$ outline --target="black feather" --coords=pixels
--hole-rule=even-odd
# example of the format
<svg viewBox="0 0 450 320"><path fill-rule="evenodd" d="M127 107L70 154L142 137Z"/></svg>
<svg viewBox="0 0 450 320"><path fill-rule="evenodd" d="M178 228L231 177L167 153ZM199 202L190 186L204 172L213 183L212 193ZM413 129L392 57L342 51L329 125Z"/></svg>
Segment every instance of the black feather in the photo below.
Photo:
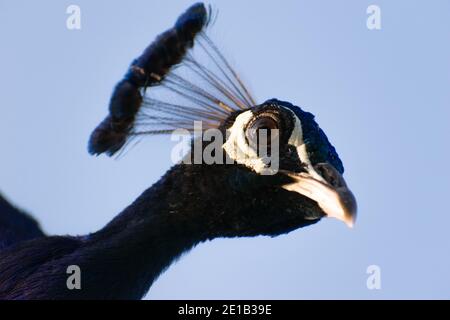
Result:
<svg viewBox="0 0 450 320"><path fill-rule="evenodd" d="M24 212L16 208L12 205L0 194L0 250L23 241L44 236L43 232L36 221L30 216Z"/></svg>

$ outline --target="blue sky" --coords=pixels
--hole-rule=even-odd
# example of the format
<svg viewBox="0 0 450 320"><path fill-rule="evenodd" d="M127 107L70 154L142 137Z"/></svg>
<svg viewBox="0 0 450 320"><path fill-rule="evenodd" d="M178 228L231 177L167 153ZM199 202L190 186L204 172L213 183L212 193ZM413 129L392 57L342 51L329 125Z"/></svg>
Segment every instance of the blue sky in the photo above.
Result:
<svg viewBox="0 0 450 320"><path fill-rule="evenodd" d="M352 231L336 220L325 220L313 226L277 238L219 239L200 245L169 268L152 287L146 298L153 299L243 298L258 299L359 298L363 299L398 298L450 298L449 211L450 171L446 169L449 156L450 116L450 2L444 0L426 1L234 1L210 1L219 11L218 19L211 29L211 36L242 75L260 102L273 97L292 102L315 114L318 122L336 147L346 168L345 178L358 199L359 215L356 227ZM0 141L1 145L0 190L17 204L35 215L49 234L84 234L99 229L153 183L171 166L170 155L173 144L168 137L148 137L119 160L89 156L85 148L90 132L104 116L113 86L123 75L128 65L157 34L172 25L178 15L193 2L187 1L49 1L43 2L0 0L0 88ZM82 29L75 31L66 29L66 9L72 3L81 7ZM368 30L366 26L366 8L373 3L381 8L381 30ZM377 264L381 270L381 290L368 290L366 268Z"/></svg>

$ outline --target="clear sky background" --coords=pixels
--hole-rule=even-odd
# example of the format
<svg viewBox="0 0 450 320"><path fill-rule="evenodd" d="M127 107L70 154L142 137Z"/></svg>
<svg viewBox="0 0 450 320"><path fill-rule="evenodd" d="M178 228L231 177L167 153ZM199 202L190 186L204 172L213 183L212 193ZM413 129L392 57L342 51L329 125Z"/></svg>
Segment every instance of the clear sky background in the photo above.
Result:
<svg viewBox="0 0 450 320"><path fill-rule="evenodd" d="M312 112L337 149L346 168L345 176L359 202L359 215L356 227L352 231L336 220L323 220L319 224L275 238L219 239L200 245L169 268L150 289L147 299L244 298L248 299L381 298L450 298L450 211L447 204L450 194L449 146L450 126L450 2L446 0L420 1L301 1L210 1L220 14L212 29L212 36L249 84L259 102L274 97L290 101ZM85 234L99 229L157 180L171 166L170 153L173 144L168 137L148 137L119 160L88 156L86 146L90 132L106 114L111 91L130 63L159 33L172 25L178 15L190 5L192 1L34 1L0 0L0 190L12 201L35 215L49 234ZM66 29L66 7L74 3L81 7L82 30L72 31ZM366 8L372 4L380 5L382 30L371 31L366 28ZM368 265L378 265L381 269L381 290L367 290Z"/></svg>

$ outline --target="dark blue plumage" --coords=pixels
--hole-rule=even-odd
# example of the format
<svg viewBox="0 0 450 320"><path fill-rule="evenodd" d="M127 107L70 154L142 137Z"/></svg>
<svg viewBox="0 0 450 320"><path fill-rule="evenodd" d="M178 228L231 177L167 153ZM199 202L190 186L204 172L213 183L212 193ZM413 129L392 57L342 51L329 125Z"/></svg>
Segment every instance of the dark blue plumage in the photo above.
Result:
<svg viewBox="0 0 450 320"><path fill-rule="evenodd" d="M342 175L344 172L344 167L341 160L338 155L334 146L329 141L326 135L314 119L315 117L312 113L304 111L299 107L285 101L281 101L276 99L273 99L266 102L267 103L273 102L291 110L298 116L302 124L302 128L305 142L310 158L313 163L321 163L326 162L332 164Z"/></svg>
<svg viewBox="0 0 450 320"><path fill-rule="evenodd" d="M22 211L17 209L13 206L0 194L0 250L1 250L14 244L31 239L44 236L44 234L35 220L31 217Z"/></svg>
<svg viewBox="0 0 450 320"><path fill-rule="evenodd" d="M178 164L171 168L160 180L147 190L133 203L103 228L95 233L80 237L61 236L43 237L40 233L28 236L31 240L26 241L24 237L0 251L0 299L140 299L159 275L179 256L199 243L219 237L243 237L261 235L275 236L318 222L325 214L315 201L296 193L285 190L283 186L292 181L284 172L306 172L292 145L288 145L284 137L292 134L292 114L285 109L287 107L303 118L306 126L311 126L304 132L309 139L318 143L328 161L340 164L334 149L314 121L311 115L292 105L274 99L250 109L255 117L269 112L276 116L282 129L280 151L280 173L264 177L242 165L204 164L200 165ZM68 290L67 285L67 268L72 265L80 266L82 274L81 290ZM232 113L220 128L224 135L238 116L248 110ZM319 160L312 158L315 166ZM15 211L19 218L21 212Z"/></svg>

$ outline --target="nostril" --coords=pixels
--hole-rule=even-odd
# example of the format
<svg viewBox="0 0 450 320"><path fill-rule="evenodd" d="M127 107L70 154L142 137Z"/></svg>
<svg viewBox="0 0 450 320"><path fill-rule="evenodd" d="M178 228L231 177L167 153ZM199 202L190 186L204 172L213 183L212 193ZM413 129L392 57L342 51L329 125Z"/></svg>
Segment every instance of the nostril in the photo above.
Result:
<svg viewBox="0 0 450 320"><path fill-rule="evenodd" d="M323 179L327 182L332 186L336 188L340 187L345 186L345 183L342 177L338 171L331 165L327 163L320 163L314 166L314 167L317 173L321 175Z"/></svg>

